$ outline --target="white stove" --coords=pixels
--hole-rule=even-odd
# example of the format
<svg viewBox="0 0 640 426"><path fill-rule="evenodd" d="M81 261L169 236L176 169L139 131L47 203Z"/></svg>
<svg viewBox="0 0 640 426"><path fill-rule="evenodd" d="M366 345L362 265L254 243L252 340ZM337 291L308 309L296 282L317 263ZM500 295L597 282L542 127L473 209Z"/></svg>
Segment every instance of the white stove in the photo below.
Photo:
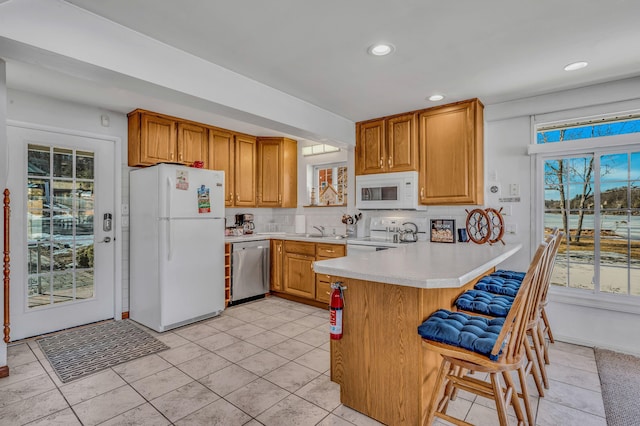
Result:
<svg viewBox="0 0 640 426"><path fill-rule="evenodd" d="M417 241L427 241L427 218L422 218L377 217L371 219L370 228L370 236L359 238L347 239L347 256L351 256L366 252L379 251L394 248L408 244L412 244L412 242L404 242L400 241L400 233L405 230L412 229L414 224L417 229Z"/></svg>

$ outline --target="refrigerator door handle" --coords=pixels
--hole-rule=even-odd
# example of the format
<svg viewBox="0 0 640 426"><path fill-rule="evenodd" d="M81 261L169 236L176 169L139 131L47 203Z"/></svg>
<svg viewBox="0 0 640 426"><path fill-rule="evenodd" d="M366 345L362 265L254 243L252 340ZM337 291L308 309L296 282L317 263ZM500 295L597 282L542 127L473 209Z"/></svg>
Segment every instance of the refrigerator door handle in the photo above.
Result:
<svg viewBox="0 0 640 426"><path fill-rule="evenodd" d="M172 259L172 242L171 211L171 207L172 183L171 179L168 175L166 181L167 182L166 195L167 204L166 208L167 214L167 246L168 260L171 261Z"/></svg>

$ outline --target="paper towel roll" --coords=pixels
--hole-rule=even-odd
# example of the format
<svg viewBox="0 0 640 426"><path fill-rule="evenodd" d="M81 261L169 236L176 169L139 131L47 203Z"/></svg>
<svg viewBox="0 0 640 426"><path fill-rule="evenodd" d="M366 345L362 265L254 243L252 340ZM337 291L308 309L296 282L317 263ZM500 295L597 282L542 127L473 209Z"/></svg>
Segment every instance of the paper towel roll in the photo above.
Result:
<svg viewBox="0 0 640 426"><path fill-rule="evenodd" d="M306 233L305 217L304 215L296 215L295 218L295 233Z"/></svg>

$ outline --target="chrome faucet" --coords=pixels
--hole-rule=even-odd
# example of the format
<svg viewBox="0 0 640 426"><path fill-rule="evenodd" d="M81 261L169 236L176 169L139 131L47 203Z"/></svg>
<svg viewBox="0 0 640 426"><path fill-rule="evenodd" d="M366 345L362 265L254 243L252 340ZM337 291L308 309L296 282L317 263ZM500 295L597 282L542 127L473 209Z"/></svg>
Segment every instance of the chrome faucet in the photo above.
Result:
<svg viewBox="0 0 640 426"><path fill-rule="evenodd" d="M320 231L322 237L326 236L325 235L324 233L325 231L325 227L323 226L313 226L313 228L318 229L316 230Z"/></svg>

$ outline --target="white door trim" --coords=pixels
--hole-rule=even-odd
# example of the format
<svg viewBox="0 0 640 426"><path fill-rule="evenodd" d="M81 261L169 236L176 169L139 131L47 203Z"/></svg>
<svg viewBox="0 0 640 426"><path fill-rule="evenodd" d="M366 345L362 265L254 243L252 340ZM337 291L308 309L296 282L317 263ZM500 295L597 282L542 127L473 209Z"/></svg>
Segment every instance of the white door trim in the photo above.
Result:
<svg viewBox="0 0 640 426"><path fill-rule="evenodd" d="M101 140L109 141L114 143L114 180L114 199L113 201L115 218L114 223L115 246L114 261L114 319L117 320L122 320L122 228L121 224L122 186L122 155L121 138L109 135L99 134L89 132L19 121L13 120L7 120L7 127L14 127L62 134L67 135L84 137Z"/></svg>

